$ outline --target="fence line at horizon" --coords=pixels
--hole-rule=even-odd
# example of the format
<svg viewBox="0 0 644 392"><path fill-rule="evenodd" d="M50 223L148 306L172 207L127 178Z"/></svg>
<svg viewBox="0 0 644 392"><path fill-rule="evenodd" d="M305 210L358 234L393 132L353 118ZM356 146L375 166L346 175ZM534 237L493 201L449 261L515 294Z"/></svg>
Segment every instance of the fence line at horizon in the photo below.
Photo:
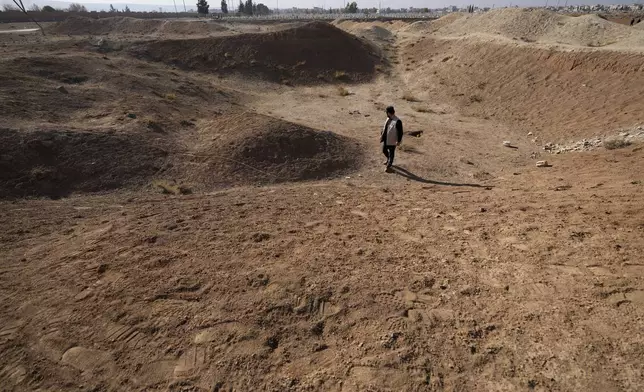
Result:
<svg viewBox="0 0 644 392"><path fill-rule="evenodd" d="M232 16L210 15L214 19L231 21L240 20L313 20L331 20L344 19L348 20L359 19L367 19L371 20L382 19L434 19L438 18L443 14L433 13L403 13L381 14L366 14L362 13L348 14L334 14L330 13L324 14L285 14L275 14L260 16Z"/></svg>

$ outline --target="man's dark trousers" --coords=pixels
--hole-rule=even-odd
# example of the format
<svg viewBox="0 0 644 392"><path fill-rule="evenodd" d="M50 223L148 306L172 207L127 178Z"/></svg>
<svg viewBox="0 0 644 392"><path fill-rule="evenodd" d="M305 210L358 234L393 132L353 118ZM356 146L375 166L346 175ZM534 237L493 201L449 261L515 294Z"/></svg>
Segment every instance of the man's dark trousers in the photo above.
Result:
<svg viewBox="0 0 644 392"><path fill-rule="evenodd" d="M393 165L395 152L396 146L387 146L386 143L383 143L383 153L387 158L387 167L391 167Z"/></svg>

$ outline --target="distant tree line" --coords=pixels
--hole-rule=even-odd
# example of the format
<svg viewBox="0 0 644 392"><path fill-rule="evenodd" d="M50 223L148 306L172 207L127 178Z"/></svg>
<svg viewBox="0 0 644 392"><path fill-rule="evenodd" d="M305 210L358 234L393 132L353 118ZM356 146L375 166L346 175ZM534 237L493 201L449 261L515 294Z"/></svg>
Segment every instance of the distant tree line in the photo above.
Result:
<svg viewBox="0 0 644 392"><path fill-rule="evenodd" d="M267 6L262 3L254 4L252 0L247 0L244 2L241 0L238 7L238 13L244 15L252 16L253 15L268 15L272 12Z"/></svg>
<svg viewBox="0 0 644 392"><path fill-rule="evenodd" d="M55 9L54 7L47 5L41 8L36 4L32 4L28 9L28 11L35 12L70 12L85 13L89 12L85 6L79 3L72 3L65 9ZM109 12L114 13L121 12L128 13L132 12L127 4L122 11L117 10L111 3ZM19 11L19 7L8 4L4 4L3 7L3 11L7 12L14 11Z"/></svg>

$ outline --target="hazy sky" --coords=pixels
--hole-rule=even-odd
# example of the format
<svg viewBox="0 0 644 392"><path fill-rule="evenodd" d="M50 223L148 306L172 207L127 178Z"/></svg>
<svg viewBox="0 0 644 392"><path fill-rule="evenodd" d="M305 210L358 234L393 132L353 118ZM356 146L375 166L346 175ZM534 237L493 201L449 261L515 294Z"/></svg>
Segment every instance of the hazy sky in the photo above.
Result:
<svg viewBox="0 0 644 392"><path fill-rule="evenodd" d="M456 0L381 0L381 8L402 8L407 7L426 8L440 8L450 5L462 6L472 4L482 7L500 7L512 5L527 6L542 6L546 4L546 0L486 0L478 1ZM162 7L167 11L174 8L173 0L77 0L77 2L84 4L91 10L107 9L111 3L118 8L123 8L126 4L135 10L137 4L142 6L155 8ZM279 9L294 7L310 7L338 8L343 6L343 0L254 0L263 3L270 8L275 8L279 2ZM569 0L568 5L619 4L632 4L634 1L588 0ZM41 0L23 0L25 5L35 3L39 5L49 5L62 8L74 0L68 0L64 2ZM379 0L355 0L360 8L378 7ZM212 9L218 9L222 0L209 0ZM185 0L188 9L195 8L196 0ZM177 8L183 9L183 0L176 0ZM556 5L558 0L548 0L548 5ZM239 0L227 0L229 4L238 4ZM10 4L12 0L0 0L2 4ZM566 0L560 0L560 5L564 4ZM634 0L640 3L644 0Z"/></svg>

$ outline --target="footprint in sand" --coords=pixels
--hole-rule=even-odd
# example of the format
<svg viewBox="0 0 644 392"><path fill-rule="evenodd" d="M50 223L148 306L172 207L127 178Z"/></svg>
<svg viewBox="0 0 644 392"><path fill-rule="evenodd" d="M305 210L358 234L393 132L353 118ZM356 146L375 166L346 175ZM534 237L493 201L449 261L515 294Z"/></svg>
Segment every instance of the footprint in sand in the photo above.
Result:
<svg viewBox="0 0 644 392"><path fill-rule="evenodd" d="M203 345L191 347L187 350L183 354L175 365L173 372L173 376L176 378L185 378L195 374L208 363L212 356L212 354L209 346Z"/></svg>
<svg viewBox="0 0 644 392"><path fill-rule="evenodd" d="M113 359L109 352L77 346L69 349L64 353L61 359L61 363L71 366L83 372L91 372L103 369L109 369L114 367Z"/></svg>
<svg viewBox="0 0 644 392"><path fill-rule="evenodd" d="M315 297L303 297L297 299L297 306L293 309L297 313L306 313L324 318L333 316L339 313L342 309L340 306L334 305L326 301L326 300Z"/></svg>
<svg viewBox="0 0 644 392"><path fill-rule="evenodd" d="M105 335L107 340L112 343L123 344L131 348L139 348L147 344L148 340L146 335L135 328L131 326L127 326L115 324L108 325Z"/></svg>

